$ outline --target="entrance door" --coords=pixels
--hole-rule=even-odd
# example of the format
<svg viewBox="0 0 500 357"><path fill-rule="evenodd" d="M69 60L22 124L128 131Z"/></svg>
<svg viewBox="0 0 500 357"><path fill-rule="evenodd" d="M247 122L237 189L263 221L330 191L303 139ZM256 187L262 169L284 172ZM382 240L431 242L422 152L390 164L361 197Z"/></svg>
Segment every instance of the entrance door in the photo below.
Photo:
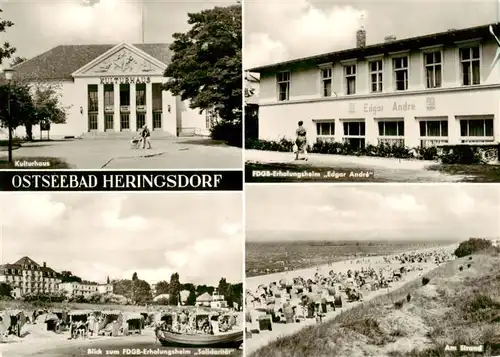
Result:
<svg viewBox="0 0 500 357"><path fill-rule="evenodd" d="M136 124L137 130L139 130L146 124L145 115L144 113L137 113L136 116Z"/></svg>
<svg viewBox="0 0 500 357"><path fill-rule="evenodd" d="M162 112L156 111L154 112L153 113L153 130L160 130L162 127Z"/></svg>

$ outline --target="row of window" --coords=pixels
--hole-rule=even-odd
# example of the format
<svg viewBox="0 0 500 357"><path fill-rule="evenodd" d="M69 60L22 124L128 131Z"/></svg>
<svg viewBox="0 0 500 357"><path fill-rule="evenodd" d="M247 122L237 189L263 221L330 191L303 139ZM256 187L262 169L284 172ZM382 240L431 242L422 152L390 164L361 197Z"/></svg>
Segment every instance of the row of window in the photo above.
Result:
<svg viewBox="0 0 500 357"><path fill-rule="evenodd" d="M24 274L25 275L32 275L32 271L28 270L12 269L5 269L4 272L0 271L0 274L3 273L3 275L16 275L20 276ZM33 275L38 275L49 278L52 277L54 278L58 275L54 272L53 272L33 271Z"/></svg>
<svg viewBox="0 0 500 357"><path fill-rule="evenodd" d="M98 112L98 85L88 85L88 112ZM162 110L162 93L161 84L157 83L152 83L153 110ZM119 84L119 100L120 106L130 106L130 84ZM114 107L114 84L103 84L104 94L104 107ZM146 84L140 83L142 84L135 84L136 92L136 106L146 106Z"/></svg>
<svg viewBox="0 0 500 357"><path fill-rule="evenodd" d="M461 85L465 86L476 85L480 84L480 46L476 46L460 48L459 53L461 73ZM424 53L425 85L427 89L440 88L442 85L443 62L441 49ZM408 86L410 74L409 67L409 56L405 55L392 58L393 84L393 88L397 91L403 91L408 90ZM382 59L368 61L368 68L371 93L379 93L384 90L383 79L384 73ZM343 68L345 95L352 95L356 94L357 73L357 64L345 64ZM285 71L277 74L278 98L279 101L285 101L289 100L291 83L291 71ZM322 97L332 97L333 71L331 67L320 69L321 81L321 93Z"/></svg>
<svg viewBox="0 0 500 357"><path fill-rule="evenodd" d="M88 113L88 125L89 131L94 131L98 130L98 114L94 113ZM130 114L120 113L120 130L130 130ZM153 130L160 129L162 128L162 112L153 112ZM105 130L114 130L114 114L104 114L104 120ZM146 117L144 113L136 113L136 128L142 128L146 123Z"/></svg>
<svg viewBox="0 0 500 357"><path fill-rule="evenodd" d="M460 122L460 137L488 137L493 139L494 135L493 126L493 119L462 119ZM448 137L448 120L420 120L420 137ZM379 136L386 137L404 137L405 133L404 121L393 120L391 121L378 121L378 130ZM365 121L349 121L343 123L343 137L365 137ZM335 122L317 122L316 127L317 135L322 137L335 135Z"/></svg>

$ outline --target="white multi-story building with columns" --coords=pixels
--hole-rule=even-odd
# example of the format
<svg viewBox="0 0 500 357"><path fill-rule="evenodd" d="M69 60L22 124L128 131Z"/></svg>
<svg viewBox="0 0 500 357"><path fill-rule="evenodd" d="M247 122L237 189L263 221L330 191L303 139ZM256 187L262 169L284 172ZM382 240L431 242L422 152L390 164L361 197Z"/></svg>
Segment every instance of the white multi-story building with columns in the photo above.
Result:
<svg viewBox="0 0 500 357"><path fill-rule="evenodd" d="M185 134L209 135L209 130L215 119L209 110L200 114L198 109L189 109L189 103L162 89L162 84L169 80L163 75L172 55L168 44L144 44L134 45L123 43L116 45L67 45L59 46L15 66L14 80L20 80L36 85L53 85L60 95L62 106L67 109L67 119L65 124L51 124L50 137L79 137L86 133L98 134L102 133L135 132L145 124L154 132L168 133L174 136ZM15 135L21 137L25 135L23 126L16 129ZM35 126L33 132L35 137L41 128Z"/></svg>
<svg viewBox="0 0 500 357"><path fill-rule="evenodd" d="M384 43L366 46L366 30L358 30L356 47L349 49L254 68L249 70L260 74L259 112L259 139L275 140L284 137L294 139L298 121L303 121L311 144L319 140L346 142L361 146L383 142L403 144L408 147L429 146L444 144L477 143L499 143L500 137L500 25L494 24L398 40L389 36Z"/></svg>

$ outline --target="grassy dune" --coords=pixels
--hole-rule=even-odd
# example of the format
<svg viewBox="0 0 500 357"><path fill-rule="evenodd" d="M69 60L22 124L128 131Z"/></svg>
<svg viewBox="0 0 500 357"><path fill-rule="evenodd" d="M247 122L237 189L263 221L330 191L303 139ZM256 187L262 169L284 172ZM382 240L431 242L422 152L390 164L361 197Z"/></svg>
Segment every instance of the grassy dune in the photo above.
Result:
<svg viewBox="0 0 500 357"><path fill-rule="evenodd" d="M431 357L458 356L456 352L451 353L444 350L446 345L482 345L487 343L487 351L491 348L491 344L500 344L500 255L496 252L461 258L443 265L425 275L430 281L424 285L421 279L409 283L392 293L375 298L368 302L342 313L332 320L322 324L308 327L293 335L281 338L254 352L250 357L302 357L306 356L325 357L335 356L358 357L364 356L379 357ZM478 353L463 353L459 356L478 356Z"/></svg>

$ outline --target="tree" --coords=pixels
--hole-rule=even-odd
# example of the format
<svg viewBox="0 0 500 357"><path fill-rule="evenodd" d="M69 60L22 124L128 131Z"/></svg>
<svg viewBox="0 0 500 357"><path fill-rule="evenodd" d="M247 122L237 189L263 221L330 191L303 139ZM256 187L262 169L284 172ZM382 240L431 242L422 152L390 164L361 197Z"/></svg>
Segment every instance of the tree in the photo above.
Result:
<svg viewBox="0 0 500 357"><path fill-rule="evenodd" d="M7 103L10 94L10 116L6 105L0 105L0 126L14 129L32 119L35 111L30 91L28 86L14 81L13 83L0 85L0 103Z"/></svg>
<svg viewBox="0 0 500 357"><path fill-rule="evenodd" d="M110 279L108 275L107 278L107 284L110 284Z"/></svg>
<svg viewBox="0 0 500 357"><path fill-rule="evenodd" d="M11 293L12 289L10 285L6 283L2 282L0 282L0 296L4 296L11 297Z"/></svg>
<svg viewBox="0 0 500 357"><path fill-rule="evenodd" d="M26 128L27 137L28 141L33 139L32 129L33 125L41 124L39 125L48 124L63 124L66 122L67 108L62 107L61 102L61 96L54 85L46 84L34 84L31 88L34 108L35 110L31 120L27 120L24 124Z"/></svg>
<svg viewBox="0 0 500 357"><path fill-rule="evenodd" d="M455 250L454 254L459 258L475 253L492 248L492 243L490 240L477 238L470 238L469 240L464 242L460 243L459 247Z"/></svg>
<svg viewBox="0 0 500 357"><path fill-rule="evenodd" d="M218 291L219 295L223 295L225 296L229 294L230 290L230 284L228 284L225 278L221 278L219 282L218 289Z"/></svg>
<svg viewBox="0 0 500 357"><path fill-rule="evenodd" d="M171 91L175 95L180 95L182 100L190 100L190 108L198 108L201 112L205 110L213 110L222 121L221 125L232 127L231 137L236 140L239 136L241 142L242 94L242 58L241 54L242 42L242 27L241 4L225 7L217 7L197 13L188 13L188 24L193 25L187 33L177 33L173 35L174 41L170 48L174 53L170 64L164 74L169 80L164 86L165 90ZM217 131L212 130L212 137L217 139L216 135Z"/></svg>
<svg viewBox="0 0 500 357"><path fill-rule="evenodd" d="M169 287L169 301L170 305L177 305L179 302L179 294L181 290L181 284L179 280L179 273L175 273L171 275L171 277Z"/></svg>
<svg viewBox="0 0 500 357"><path fill-rule="evenodd" d="M196 295L195 291L191 290L190 289L190 293L187 299L186 304L189 305L194 306L196 303Z"/></svg>
<svg viewBox="0 0 500 357"><path fill-rule="evenodd" d="M134 272L132 277L132 281L134 281L138 280L138 276L136 272Z"/></svg>
<svg viewBox="0 0 500 357"><path fill-rule="evenodd" d="M14 66L21 63L25 62L27 59L24 57L16 56L13 60L11 64L11 66Z"/></svg>
<svg viewBox="0 0 500 357"><path fill-rule="evenodd" d="M15 52L16 48L9 46L11 45L7 42L0 46L0 64L2 64L3 60L3 59L7 59L11 57ZM6 29L13 26L14 24L12 21L4 20L0 18L0 33L2 32L6 32ZM3 12L0 8L0 13Z"/></svg>
<svg viewBox="0 0 500 357"><path fill-rule="evenodd" d="M215 289L214 287L205 285L198 285L196 289L196 291L197 295L201 295L206 292L212 295Z"/></svg>
<svg viewBox="0 0 500 357"><path fill-rule="evenodd" d="M134 302L140 304L145 304L151 302L152 298L151 289L149 283L143 280L136 280L134 281L133 282L133 289Z"/></svg>
<svg viewBox="0 0 500 357"><path fill-rule="evenodd" d="M155 291L156 289L156 295L167 294L169 294L169 283L165 281L159 281L156 285Z"/></svg>
<svg viewBox="0 0 500 357"><path fill-rule="evenodd" d="M81 277L75 276L71 273L73 272L67 271L62 271L60 274L60 278L62 283L69 282L77 282L81 283L82 281Z"/></svg>

